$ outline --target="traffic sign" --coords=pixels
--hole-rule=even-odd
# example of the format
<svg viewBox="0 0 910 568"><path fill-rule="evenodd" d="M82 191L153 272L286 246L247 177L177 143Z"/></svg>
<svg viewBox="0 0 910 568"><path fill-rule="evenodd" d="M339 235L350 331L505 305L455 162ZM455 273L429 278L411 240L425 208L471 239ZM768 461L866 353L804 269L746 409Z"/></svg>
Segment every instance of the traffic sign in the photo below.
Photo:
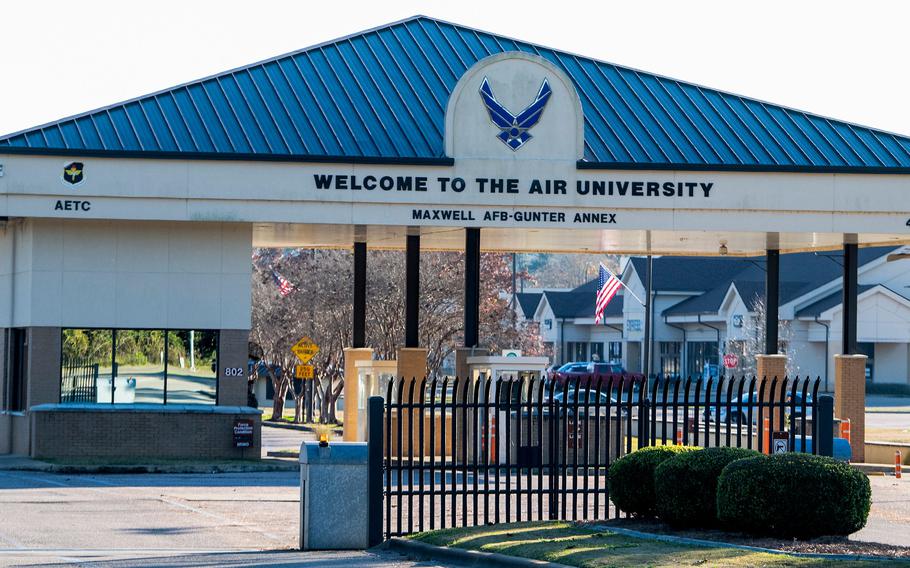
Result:
<svg viewBox="0 0 910 568"><path fill-rule="evenodd" d="M724 367L729 369L737 367L739 364L739 359L735 354L729 353L723 356Z"/></svg>
<svg viewBox="0 0 910 568"><path fill-rule="evenodd" d="M319 347L312 339L307 336L304 336L291 348L292 352L297 356L301 363L305 364L309 362L315 355L319 353Z"/></svg>
<svg viewBox="0 0 910 568"><path fill-rule="evenodd" d="M789 442L790 434L786 431L776 431L772 433L772 454L787 453L789 450Z"/></svg>
<svg viewBox="0 0 910 568"><path fill-rule="evenodd" d="M295 378L300 379L314 379L314 367L311 365L296 365L295 370Z"/></svg>

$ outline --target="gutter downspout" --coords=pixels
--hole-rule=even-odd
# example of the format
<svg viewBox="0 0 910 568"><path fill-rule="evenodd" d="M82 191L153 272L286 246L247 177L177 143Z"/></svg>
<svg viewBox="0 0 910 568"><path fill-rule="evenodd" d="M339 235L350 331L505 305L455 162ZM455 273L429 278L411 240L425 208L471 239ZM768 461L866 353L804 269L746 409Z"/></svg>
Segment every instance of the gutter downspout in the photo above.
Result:
<svg viewBox="0 0 910 568"><path fill-rule="evenodd" d="M698 323L702 325L711 329L715 330L717 339L718 351L718 371L720 371L721 344L720 339L720 329L702 321L702 315L698 313ZM720 372L717 373L720 374Z"/></svg>
<svg viewBox="0 0 910 568"><path fill-rule="evenodd" d="M830 393L828 386L829 353L829 341L830 329L829 324L822 323L816 314L814 318L815 323L824 327L826 331L825 348L825 391Z"/></svg>
<svg viewBox="0 0 910 568"><path fill-rule="evenodd" d="M562 360L563 358L562 364L569 362L565 360L566 354L565 348L566 348L564 333L565 318L560 318L560 336L561 356Z"/></svg>
<svg viewBox="0 0 910 568"><path fill-rule="evenodd" d="M685 328L680 325L671 323L668 320L668 316L664 316L665 321L665 325L678 329L682 331L683 337L683 343L681 351L681 357L680 372L679 376L682 377L685 370L686 357L687 347L687 332Z"/></svg>

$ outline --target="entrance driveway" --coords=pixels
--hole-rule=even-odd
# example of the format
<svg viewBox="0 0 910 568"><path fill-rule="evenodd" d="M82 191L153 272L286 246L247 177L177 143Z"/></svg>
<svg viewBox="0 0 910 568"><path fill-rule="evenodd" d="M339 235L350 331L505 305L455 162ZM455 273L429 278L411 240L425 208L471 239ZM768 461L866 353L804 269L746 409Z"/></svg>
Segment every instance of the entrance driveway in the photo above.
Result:
<svg viewBox="0 0 910 568"><path fill-rule="evenodd" d="M373 554L365 552L313 553L290 552L297 545L298 517L298 478L296 472L283 472L195 475L148 474L136 475L68 475L0 470L0 566L74 563L104 566L193 565L223 566L298 565L326 567L367 566L397 567L418 565L392 553Z"/></svg>
<svg viewBox="0 0 910 568"><path fill-rule="evenodd" d="M297 545L298 509L298 477L296 472L197 474L68 475L36 472L0 471L0 565L26 565L72 563L117 567L148 565L271 566L301 565L327 567L358 566L437 566L409 561L390 553L299 553L291 550ZM868 526L853 538L905 546L910 540L910 479L898 481L891 477L872 477L873 505Z"/></svg>

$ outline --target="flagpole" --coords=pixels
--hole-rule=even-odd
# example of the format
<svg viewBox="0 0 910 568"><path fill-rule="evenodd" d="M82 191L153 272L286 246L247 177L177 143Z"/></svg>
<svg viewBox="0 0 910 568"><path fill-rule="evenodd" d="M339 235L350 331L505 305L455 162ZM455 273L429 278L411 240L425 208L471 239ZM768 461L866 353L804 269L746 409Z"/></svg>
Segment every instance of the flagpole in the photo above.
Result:
<svg viewBox="0 0 910 568"><path fill-rule="evenodd" d="M652 293L653 271L653 257L649 254L647 257L647 266L646 289L647 304L645 306L644 352L644 366L645 386L647 386L647 382L650 378L652 362L652 322L653 308L652 304L653 298Z"/></svg>

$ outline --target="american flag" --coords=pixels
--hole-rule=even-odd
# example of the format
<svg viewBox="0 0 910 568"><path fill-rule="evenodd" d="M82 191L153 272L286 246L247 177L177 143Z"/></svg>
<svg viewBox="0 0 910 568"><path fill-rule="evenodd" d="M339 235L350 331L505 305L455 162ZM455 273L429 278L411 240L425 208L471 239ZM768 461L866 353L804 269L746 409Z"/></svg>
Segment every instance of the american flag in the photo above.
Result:
<svg viewBox="0 0 910 568"><path fill-rule="evenodd" d="M271 270L273 279L282 297L288 296L294 289L294 287L292 283L281 275L274 269Z"/></svg>
<svg viewBox="0 0 910 568"><path fill-rule="evenodd" d="M621 281L601 264L599 268L599 281L598 290L596 296L595 319L595 324L601 324L604 320L604 311L608 304L618 291L621 286Z"/></svg>

